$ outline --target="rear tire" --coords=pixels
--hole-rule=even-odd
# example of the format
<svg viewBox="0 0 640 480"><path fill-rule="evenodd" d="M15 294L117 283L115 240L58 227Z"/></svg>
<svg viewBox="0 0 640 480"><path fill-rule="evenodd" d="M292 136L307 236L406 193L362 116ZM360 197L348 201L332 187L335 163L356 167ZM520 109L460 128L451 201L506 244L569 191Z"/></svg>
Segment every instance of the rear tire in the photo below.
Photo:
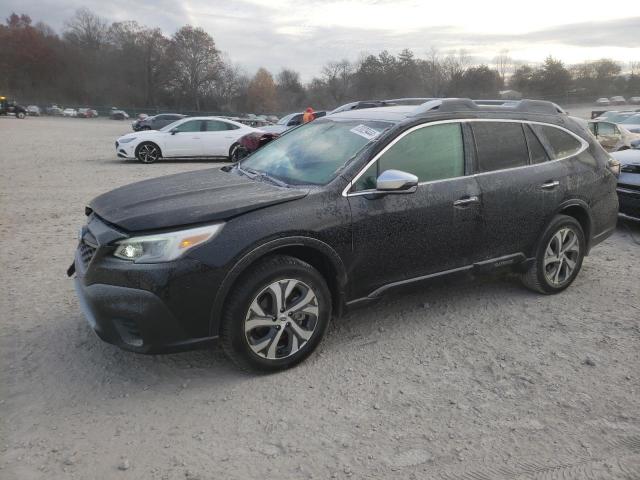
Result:
<svg viewBox="0 0 640 480"><path fill-rule="evenodd" d="M156 144L152 142L142 142L136 149L135 153L136 157L140 162L148 164L153 163L162 157L160 148Z"/></svg>
<svg viewBox="0 0 640 480"><path fill-rule="evenodd" d="M278 255L264 259L254 266L237 281L226 303L221 323L220 336L222 347L229 358L240 368L247 371L272 372L290 368L307 358L320 343L326 331L331 315L331 295L323 276L309 264L291 256Z"/></svg>
<svg viewBox="0 0 640 480"><path fill-rule="evenodd" d="M522 282L527 288L543 294L553 294L561 292L573 283L580 270L586 250L586 243L584 233L580 224L575 218L565 215L556 215L541 237L536 248L535 259L533 263L522 276Z"/></svg>
<svg viewBox="0 0 640 480"><path fill-rule="evenodd" d="M17 118L20 119L24 119L25 117L25 113L23 112L18 112L16 115Z"/></svg>
<svg viewBox="0 0 640 480"><path fill-rule="evenodd" d="M239 144L235 143L230 147L229 153L228 160L233 163L238 162L239 160L243 158L242 152L243 148Z"/></svg>

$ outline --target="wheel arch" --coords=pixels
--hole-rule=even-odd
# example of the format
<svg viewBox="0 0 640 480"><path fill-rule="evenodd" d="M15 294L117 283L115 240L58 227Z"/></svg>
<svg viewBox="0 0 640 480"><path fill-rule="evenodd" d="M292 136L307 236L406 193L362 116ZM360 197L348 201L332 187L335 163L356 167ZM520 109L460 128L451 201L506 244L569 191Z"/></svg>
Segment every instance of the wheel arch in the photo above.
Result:
<svg viewBox="0 0 640 480"><path fill-rule="evenodd" d="M238 280L252 265L268 256L278 254L292 256L308 263L319 271L326 281L332 296L332 309L335 315L340 316L344 310L345 294L345 288L347 281L346 269L338 253L330 246L320 240L309 237L297 236L282 238L270 241L253 249L237 261L224 278L215 296L210 319L210 334L214 336L218 334L221 316L227 299L231 290Z"/></svg>
<svg viewBox="0 0 640 480"><path fill-rule="evenodd" d="M237 140L233 142L229 148L228 155L229 159L231 159L232 154L235 148L239 147L240 145L238 141L239 140Z"/></svg>
<svg viewBox="0 0 640 480"><path fill-rule="evenodd" d="M592 243L593 227L593 218L588 204L584 200L574 199L562 203L556 214L561 214L573 217L580 223L584 233L587 246L585 254L588 254Z"/></svg>

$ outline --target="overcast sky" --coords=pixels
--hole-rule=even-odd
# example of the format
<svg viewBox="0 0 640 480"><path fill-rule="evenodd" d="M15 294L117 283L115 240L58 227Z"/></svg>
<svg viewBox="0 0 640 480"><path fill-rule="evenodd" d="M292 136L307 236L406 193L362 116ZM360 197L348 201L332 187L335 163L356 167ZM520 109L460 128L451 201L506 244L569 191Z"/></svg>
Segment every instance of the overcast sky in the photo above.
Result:
<svg viewBox="0 0 640 480"><path fill-rule="evenodd" d="M344 58L355 60L364 52L376 53L386 48L394 54L407 47L423 58L432 46L443 52L463 48L479 61L489 61L502 49L508 49L512 58L537 63L550 53L568 63L610 56L623 62L640 61L640 0L618 0L614 2L557 0L509 1L476 0L435 1L399 0L105 0L0 0L0 16L7 17L12 11L29 14L35 22L41 20L60 32L66 19L79 7L86 6L109 21L135 20L150 27L159 27L168 35L187 23L202 27L212 35L219 49L251 74L261 65L275 73L282 67L295 68L307 80L318 73L325 62Z"/></svg>

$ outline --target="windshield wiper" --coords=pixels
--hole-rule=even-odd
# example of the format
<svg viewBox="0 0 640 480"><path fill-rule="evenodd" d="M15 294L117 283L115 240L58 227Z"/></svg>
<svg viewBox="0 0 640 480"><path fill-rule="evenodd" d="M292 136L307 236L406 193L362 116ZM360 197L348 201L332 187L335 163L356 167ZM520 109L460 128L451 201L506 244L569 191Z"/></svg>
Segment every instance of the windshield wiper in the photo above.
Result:
<svg viewBox="0 0 640 480"><path fill-rule="evenodd" d="M278 179L271 176L265 172L261 172L247 167L242 167L238 166L239 170L247 174L253 175L252 179L253 178L258 178L265 179L274 184L282 187L289 188L288 184Z"/></svg>

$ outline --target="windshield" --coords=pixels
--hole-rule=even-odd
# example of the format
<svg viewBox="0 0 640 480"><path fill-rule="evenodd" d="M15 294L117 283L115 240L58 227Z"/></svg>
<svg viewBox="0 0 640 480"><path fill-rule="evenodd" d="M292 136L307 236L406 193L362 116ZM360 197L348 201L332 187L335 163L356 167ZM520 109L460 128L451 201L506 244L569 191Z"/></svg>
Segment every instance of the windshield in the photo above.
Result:
<svg viewBox="0 0 640 480"><path fill-rule="evenodd" d="M608 112L601 116L607 119L607 120L615 123L619 123L623 120L627 118L633 114L631 113L630 113Z"/></svg>
<svg viewBox="0 0 640 480"><path fill-rule="evenodd" d="M628 117L619 123L624 124L640 124L640 114L636 114Z"/></svg>
<svg viewBox="0 0 640 480"><path fill-rule="evenodd" d="M333 179L341 167L358 153L368 144L376 140L382 132L391 127L394 123L382 121L349 120L345 121L329 118L325 118L307 124L295 129L266 145L238 164L242 170L263 173L289 184L308 184L323 185Z"/></svg>

